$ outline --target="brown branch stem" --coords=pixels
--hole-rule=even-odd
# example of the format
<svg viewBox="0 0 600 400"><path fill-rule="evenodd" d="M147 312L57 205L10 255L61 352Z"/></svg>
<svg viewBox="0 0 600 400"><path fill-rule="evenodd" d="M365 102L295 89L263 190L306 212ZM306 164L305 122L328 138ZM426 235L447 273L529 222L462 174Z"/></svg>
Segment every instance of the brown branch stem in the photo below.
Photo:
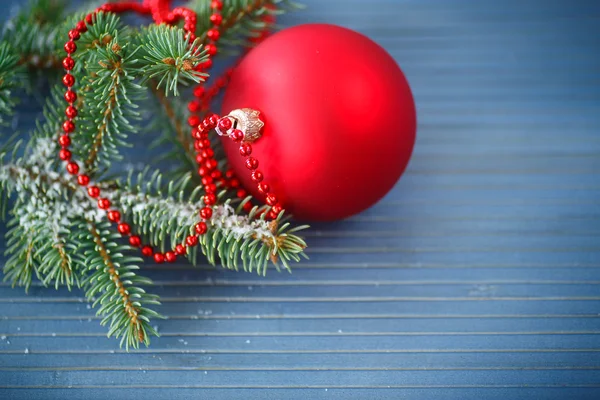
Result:
<svg viewBox="0 0 600 400"><path fill-rule="evenodd" d="M114 284L122 299L124 309L128 316L131 324L137 332L137 337L140 342L144 342L145 338L143 330L140 327L140 323L138 316L140 311L138 307L134 306L123 283L120 278L116 268L93 221L88 221L90 228L90 232L96 245L101 257L104 261L111 280Z"/></svg>
<svg viewBox="0 0 600 400"><path fill-rule="evenodd" d="M96 162L100 150L103 143L104 135L107 131L108 123L113 119L113 109L117 103L117 93L119 85L119 76L121 71L119 63L115 63L114 67L116 71L112 74L112 79L113 81L109 96L105 104L104 117L102 122L95 137L87 159L84 164L87 171L91 170Z"/></svg>

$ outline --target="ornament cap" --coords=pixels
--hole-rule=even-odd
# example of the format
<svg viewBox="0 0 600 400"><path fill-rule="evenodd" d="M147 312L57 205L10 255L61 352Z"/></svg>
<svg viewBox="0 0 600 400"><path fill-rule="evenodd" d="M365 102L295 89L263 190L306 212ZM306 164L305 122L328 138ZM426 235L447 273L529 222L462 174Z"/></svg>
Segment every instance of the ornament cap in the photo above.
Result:
<svg viewBox="0 0 600 400"><path fill-rule="evenodd" d="M223 132L217 128L217 132L221 135L228 135L232 130L236 129L241 130L244 134L243 142L247 142L251 143L256 141L262 136L262 132L264 125L260 111L248 108L234 109L226 116L223 118L228 118L232 123L232 128L226 132Z"/></svg>

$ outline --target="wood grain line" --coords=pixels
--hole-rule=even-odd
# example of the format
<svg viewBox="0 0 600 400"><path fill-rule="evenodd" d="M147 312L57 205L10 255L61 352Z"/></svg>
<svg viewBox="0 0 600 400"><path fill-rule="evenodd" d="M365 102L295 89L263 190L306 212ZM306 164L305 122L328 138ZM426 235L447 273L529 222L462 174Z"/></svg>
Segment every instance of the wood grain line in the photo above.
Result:
<svg viewBox="0 0 600 400"><path fill-rule="evenodd" d="M311 302L327 303L332 302L400 302L404 301L409 302L415 301L424 302L438 302L461 301L471 302L482 301L486 302L501 301L600 301L600 296L562 297L558 296L548 297L500 297L496 296L484 297L425 297L408 296L402 297L398 296L364 297L241 297L188 297L182 296L180 297L162 297L160 302L167 303L210 302L221 302L232 303L236 302L267 303L277 303L290 302L294 303ZM42 298L30 296L21 298L0 298L0 303L83 303L87 299L80 297L53 297Z"/></svg>
<svg viewBox="0 0 600 400"><path fill-rule="evenodd" d="M493 331L480 332L476 331L453 332L449 331L431 332L324 332L279 332L160 332L161 337L363 337L396 336L400 337L407 336L525 336L572 335L600 335L600 331L519 331L511 331L507 332ZM106 333L78 332L54 332L50 333L30 332L0 332L0 335L10 337L105 337Z"/></svg>
<svg viewBox="0 0 600 400"><path fill-rule="evenodd" d="M329 319L333 320L338 319L355 319L359 320L364 319L596 319L600 318L600 314L441 314L437 315L433 314L382 314L378 315L368 314L300 314L294 315L290 314L286 315L272 314L252 314L246 315L240 314L230 315L217 314L205 315L191 314L189 315L168 315L168 320L255 320L259 319L270 320L284 320L288 319L292 320ZM33 321L40 320L49 320L53 321L68 320L80 320L84 318L88 318L94 320L100 320L103 318L90 314L88 315L36 315L28 316L24 315L14 316L3 316L1 320L29 320Z"/></svg>

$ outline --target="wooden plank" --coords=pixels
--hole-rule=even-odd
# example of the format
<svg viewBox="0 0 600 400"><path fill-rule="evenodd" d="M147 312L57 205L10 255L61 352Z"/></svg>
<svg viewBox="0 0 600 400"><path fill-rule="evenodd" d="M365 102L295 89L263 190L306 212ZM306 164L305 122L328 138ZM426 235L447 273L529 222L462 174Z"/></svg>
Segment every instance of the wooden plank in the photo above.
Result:
<svg viewBox="0 0 600 400"><path fill-rule="evenodd" d="M157 283L150 290L161 295L167 320L155 322L162 335L148 349L127 353L105 337L105 331L78 289L54 291L34 284L28 294L0 283L0 397L9 399L118 398L129 397L243 399L461 399L563 398L596 399L600 396L600 178L600 55L599 1L526 0L376 0L369 2L354 0L305 1L308 9L282 18L284 26L312 21L336 23L364 32L385 47L399 62L412 85L419 114L419 130L414 155L400 183L378 205L358 216L332 224L315 224L307 233L310 259L295 267L292 274L271 271L266 278L202 265L143 265L143 272ZM24 132L40 114L40 108L27 103L20 110L15 125ZM132 151L128 160L134 165L146 162L153 152ZM134 138L138 151L145 138Z"/></svg>

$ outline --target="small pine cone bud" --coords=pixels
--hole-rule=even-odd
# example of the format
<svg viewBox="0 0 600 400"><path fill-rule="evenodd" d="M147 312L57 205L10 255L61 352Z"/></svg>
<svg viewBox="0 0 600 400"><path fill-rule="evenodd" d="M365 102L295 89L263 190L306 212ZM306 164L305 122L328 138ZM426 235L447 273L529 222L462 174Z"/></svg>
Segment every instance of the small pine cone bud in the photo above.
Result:
<svg viewBox="0 0 600 400"><path fill-rule="evenodd" d="M182 69L185 71L189 71L193 69L194 67L194 65L192 61L190 60L184 60L182 64Z"/></svg>

